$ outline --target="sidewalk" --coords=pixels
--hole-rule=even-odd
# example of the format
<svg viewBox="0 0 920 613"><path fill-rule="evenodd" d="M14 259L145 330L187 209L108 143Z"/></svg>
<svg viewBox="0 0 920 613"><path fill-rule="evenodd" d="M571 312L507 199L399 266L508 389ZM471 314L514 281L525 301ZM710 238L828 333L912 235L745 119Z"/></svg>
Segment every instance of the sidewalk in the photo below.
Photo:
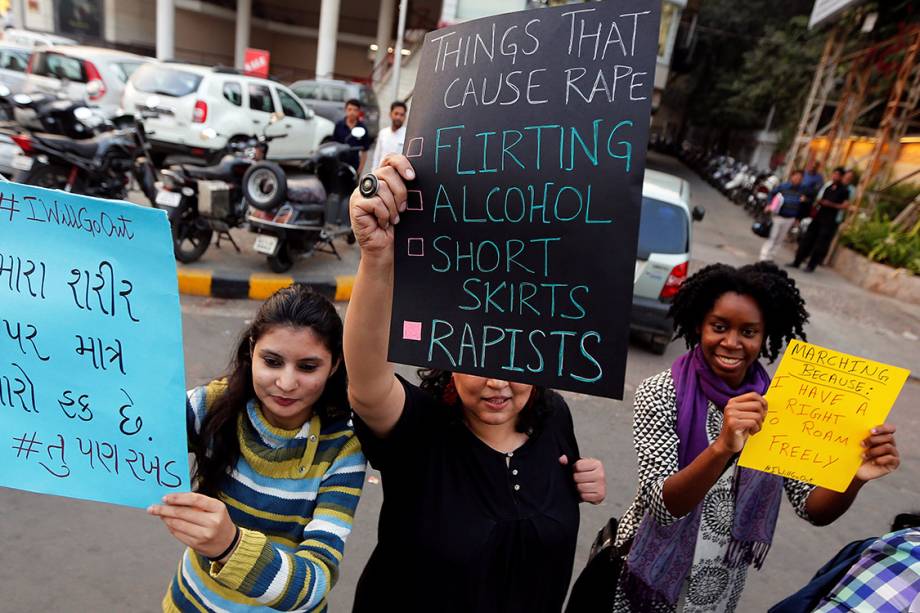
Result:
<svg viewBox="0 0 920 613"><path fill-rule="evenodd" d="M813 317L806 331L810 342L910 369L914 380L920 379L920 307L867 291L849 282L832 268L819 267L813 274L790 268L785 268L795 280ZM692 203L706 208L705 220L694 224L693 257L691 263L691 272L711 263L722 262L734 265L756 262L763 240L749 230L753 221L740 206L736 206L675 158L649 152L648 166L686 178L690 182ZM781 249L776 263L783 266L794 259L791 246L786 244Z"/></svg>
<svg viewBox="0 0 920 613"><path fill-rule="evenodd" d="M278 275L270 272L264 255L255 252L252 248L255 235L243 229L232 229L231 234L239 248L239 253L227 239L222 239L218 248L214 241L201 259L191 264L177 263L177 274L180 293L223 298L247 298L262 301L275 291L296 281L310 285L313 289L333 300L349 301L359 258L359 251L356 245L349 245L343 238L334 242L341 260L331 253L317 251L308 257L296 260L290 272Z"/></svg>

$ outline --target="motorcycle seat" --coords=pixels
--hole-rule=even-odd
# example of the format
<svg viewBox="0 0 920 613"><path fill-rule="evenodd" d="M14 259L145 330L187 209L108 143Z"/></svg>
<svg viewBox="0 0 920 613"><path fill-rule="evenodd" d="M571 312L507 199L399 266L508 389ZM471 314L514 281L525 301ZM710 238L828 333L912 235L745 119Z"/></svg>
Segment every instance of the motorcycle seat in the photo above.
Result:
<svg viewBox="0 0 920 613"><path fill-rule="evenodd" d="M316 176L311 175L307 176L302 176L288 177L286 182L287 188L287 198L289 202L304 203L325 203L327 196L324 186Z"/></svg>
<svg viewBox="0 0 920 613"><path fill-rule="evenodd" d="M97 136L87 139L75 140L67 136L45 133L36 133L32 135L38 140L50 146L66 152L72 153L81 157L90 158L94 157L99 147L101 141L110 137L105 134Z"/></svg>
<svg viewBox="0 0 920 613"><path fill-rule="evenodd" d="M183 165L182 170L191 178L207 180L228 180L237 176L242 177L242 172L237 175L234 173L233 168L238 165L244 165L248 166L250 162L231 156L227 156L217 164L212 166L191 166Z"/></svg>

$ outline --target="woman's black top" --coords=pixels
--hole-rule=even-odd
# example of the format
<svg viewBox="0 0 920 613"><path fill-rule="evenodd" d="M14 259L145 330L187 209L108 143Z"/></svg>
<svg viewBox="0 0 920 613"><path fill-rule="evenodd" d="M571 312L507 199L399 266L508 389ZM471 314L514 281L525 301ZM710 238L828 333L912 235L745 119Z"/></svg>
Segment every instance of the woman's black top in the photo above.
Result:
<svg viewBox="0 0 920 613"><path fill-rule="evenodd" d="M381 472L384 497L379 523L378 544L360 578L356 593L354 612L408 611L480 613L560 612L570 581L579 523L579 499L570 468L579 455L569 408L558 394L547 391L548 416L520 448L507 454L494 450L474 435L464 424L458 410L403 380L406 393L405 409L393 430L385 439L377 438L357 416L354 426L368 461ZM559 464L561 454L569 456L569 466Z"/></svg>

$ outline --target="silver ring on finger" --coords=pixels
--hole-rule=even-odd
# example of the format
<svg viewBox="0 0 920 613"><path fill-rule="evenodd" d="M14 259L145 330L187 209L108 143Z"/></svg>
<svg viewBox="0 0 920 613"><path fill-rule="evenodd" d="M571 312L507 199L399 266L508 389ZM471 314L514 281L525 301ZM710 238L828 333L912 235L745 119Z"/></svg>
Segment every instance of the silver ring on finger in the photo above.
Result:
<svg viewBox="0 0 920 613"><path fill-rule="evenodd" d="M379 181L373 173L366 174L360 179L358 188L361 195L365 198L372 198L377 195L379 186Z"/></svg>

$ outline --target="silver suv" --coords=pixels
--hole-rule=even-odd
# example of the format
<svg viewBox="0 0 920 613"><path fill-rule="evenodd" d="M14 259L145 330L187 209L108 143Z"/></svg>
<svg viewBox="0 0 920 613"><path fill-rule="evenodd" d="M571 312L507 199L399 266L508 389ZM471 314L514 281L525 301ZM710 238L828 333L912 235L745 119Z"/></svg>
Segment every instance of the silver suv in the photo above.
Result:
<svg viewBox="0 0 920 613"><path fill-rule="evenodd" d="M297 96L313 109L316 114L336 123L345 117L344 108L347 100L356 99L361 102L363 115L361 119L367 127L371 139L375 138L378 132L380 111L376 97L372 88L364 84L337 80L303 80L292 83L289 87Z"/></svg>
<svg viewBox="0 0 920 613"><path fill-rule="evenodd" d="M673 335L673 323L667 315L671 301L688 274L692 234L691 221L700 221L705 211L699 206L690 209L690 192L688 182L676 176L653 170L646 170L643 184L641 217L634 280L633 306L630 321L631 329L650 335L651 349L658 354L664 353Z"/></svg>

